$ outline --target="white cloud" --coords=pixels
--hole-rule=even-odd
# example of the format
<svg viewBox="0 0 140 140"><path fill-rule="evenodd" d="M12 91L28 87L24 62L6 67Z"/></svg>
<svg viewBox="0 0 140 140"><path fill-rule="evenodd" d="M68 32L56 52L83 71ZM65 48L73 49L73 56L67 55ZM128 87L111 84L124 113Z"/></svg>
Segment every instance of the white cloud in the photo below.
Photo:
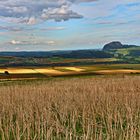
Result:
<svg viewBox="0 0 140 140"><path fill-rule="evenodd" d="M45 29L48 30L63 30L67 28L63 27L59 26L61 27L52 27Z"/></svg>
<svg viewBox="0 0 140 140"><path fill-rule="evenodd" d="M18 45L22 44L22 42L14 40L10 41L10 44L14 45Z"/></svg>
<svg viewBox="0 0 140 140"><path fill-rule="evenodd" d="M36 23L38 21L34 18L36 17L30 17L27 22L27 24L31 25Z"/></svg>
<svg viewBox="0 0 140 140"><path fill-rule="evenodd" d="M94 17L94 18L98 17L102 17L107 16L111 13L111 10L115 8L118 5L122 4L126 4L130 3L139 2L139 0L116 0L118 1L112 0L0 0L0 18L12 22L23 23L30 24L34 24L40 21L49 20L53 20L57 21L68 20L72 18L80 18L84 17L80 15L82 15L90 17ZM83 2L96 2L96 7L90 6L86 6L80 5L78 4ZM74 9L72 10L69 9Z"/></svg>
<svg viewBox="0 0 140 140"><path fill-rule="evenodd" d="M76 13L71 10L70 11L68 6L62 6L61 8L57 8L53 9L55 8L44 9L42 15L40 16L44 19L54 19L56 21L60 21L64 20L65 21L70 19L71 18L82 18L82 16Z"/></svg>
<svg viewBox="0 0 140 140"><path fill-rule="evenodd" d="M10 40L12 41L8 42L8 44L15 45L43 45L52 46L56 44L56 42L52 40L44 41L38 41L34 40L24 41L14 40Z"/></svg>
<svg viewBox="0 0 140 140"><path fill-rule="evenodd" d="M34 0L0 0L0 18L6 20L8 20L12 22L25 23L30 24L34 24L38 21L43 20L47 20L52 19L56 21L69 20L67 19L76 18L81 18L83 17L79 14L71 10L70 9L71 5L78 2L87 2L96 1L94 0L38 0L40 1Z"/></svg>
<svg viewBox="0 0 140 140"><path fill-rule="evenodd" d="M47 44L50 45L55 45L55 41L48 41Z"/></svg>

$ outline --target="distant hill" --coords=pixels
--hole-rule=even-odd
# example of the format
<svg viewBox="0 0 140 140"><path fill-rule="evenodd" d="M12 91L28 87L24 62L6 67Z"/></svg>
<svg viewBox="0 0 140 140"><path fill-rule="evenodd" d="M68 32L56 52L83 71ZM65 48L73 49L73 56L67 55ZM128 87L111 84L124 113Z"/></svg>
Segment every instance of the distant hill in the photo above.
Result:
<svg viewBox="0 0 140 140"><path fill-rule="evenodd" d="M53 57L55 55L62 54L66 54L70 52L68 51L32 51L28 52L25 51L21 52L0 52L0 56L4 56L5 58L5 56L12 57L25 57L23 58L34 57L39 58L42 57L40 58L47 57Z"/></svg>
<svg viewBox="0 0 140 140"><path fill-rule="evenodd" d="M109 43L105 45L104 44L103 50L106 51L114 49L119 49L123 48L123 44L122 46L121 42L113 42Z"/></svg>
<svg viewBox="0 0 140 140"><path fill-rule="evenodd" d="M71 51L72 50L68 51L58 51L42 52L37 51L39 52L0 52L0 56L17 57L21 57L28 58L32 57L37 58L55 57L70 58L108 58L112 57L112 55L107 53L108 52L105 52L97 50L75 50Z"/></svg>
<svg viewBox="0 0 140 140"><path fill-rule="evenodd" d="M112 57L112 53L109 52L120 50L125 51L121 49L128 49L130 50L128 51L134 50L132 49L136 50L140 47L135 45L128 45L122 44L122 43L118 41L113 41L115 42L111 42L105 45L104 46L102 50L88 49L90 50L70 50L54 51L39 51L33 52L35 51L28 52L22 51L24 52L0 52L0 56L3 57L14 57L31 58L49 58L53 57L70 58L80 58L78 59L85 58L110 58ZM138 55L140 53L135 51L134 51L131 54L135 55L134 54Z"/></svg>
<svg viewBox="0 0 140 140"><path fill-rule="evenodd" d="M104 44L103 51L115 50L118 49L131 48L135 47L139 47L140 46L132 45L128 45L122 44L122 43L118 41L113 41L115 42L111 42L105 45Z"/></svg>
<svg viewBox="0 0 140 140"><path fill-rule="evenodd" d="M0 52L0 67L18 66L61 66L84 65L103 64L125 64L123 63L132 64L140 64L140 46L132 45L125 45L118 41L114 41L116 42L111 42L105 45L102 50L88 49L90 50L72 50L52 51L48 51L24 52Z"/></svg>
<svg viewBox="0 0 140 140"><path fill-rule="evenodd" d="M111 58L112 56L112 54L107 53L107 52L95 50L75 50L77 51L72 51L66 54L61 54L55 55L55 57L70 58L74 58L78 59L85 58L83 59L88 58Z"/></svg>

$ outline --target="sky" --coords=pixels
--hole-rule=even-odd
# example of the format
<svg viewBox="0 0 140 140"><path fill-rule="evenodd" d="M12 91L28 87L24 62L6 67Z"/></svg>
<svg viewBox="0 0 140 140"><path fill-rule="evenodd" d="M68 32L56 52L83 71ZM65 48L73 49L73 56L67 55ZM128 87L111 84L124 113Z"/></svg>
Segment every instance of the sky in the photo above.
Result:
<svg viewBox="0 0 140 140"><path fill-rule="evenodd" d="M100 49L107 43L114 41L119 41L125 44L131 44L140 45L140 0L0 0L0 51L39 51L62 50L87 49Z"/></svg>

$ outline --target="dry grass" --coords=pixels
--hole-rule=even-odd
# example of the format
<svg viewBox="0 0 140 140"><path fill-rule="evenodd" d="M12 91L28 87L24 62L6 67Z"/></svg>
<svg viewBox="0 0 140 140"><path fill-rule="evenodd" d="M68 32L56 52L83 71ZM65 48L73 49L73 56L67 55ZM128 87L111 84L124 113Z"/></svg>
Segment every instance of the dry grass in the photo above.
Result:
<svg viewBox="0 0 140 140"><path fill-rule="evenodd" d="M122 77L115 77L110 78L88 78L80 79L78 78L61 80L41 81L25 84L18 84L18 83L0 86L0 140L139 140L140 138L140 77L132 77L128 76Z"/></svg>

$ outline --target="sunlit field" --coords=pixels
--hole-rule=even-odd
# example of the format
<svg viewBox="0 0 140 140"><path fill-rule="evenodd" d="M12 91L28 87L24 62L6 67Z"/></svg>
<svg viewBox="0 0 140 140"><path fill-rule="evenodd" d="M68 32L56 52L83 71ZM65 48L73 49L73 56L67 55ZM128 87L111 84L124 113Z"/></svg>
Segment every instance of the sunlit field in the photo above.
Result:
<svg viewBox="0 0 140 140"><path fill-rule="evenodd" d="M49 76L56 77L54 76L59 76L64 77L62 76L80 75L100 75L117 74L140 74L140 65L136 64L113 64L111 65L95 65L79 66L75 66L63 67L65 66L57 67L58 66L54 67L14 67L0 68L0 79L7 79L24 78L45 78ZM5 74L5 72L8 72L8 74Z"/></svg>
<svg viewBox="0 0 140 140"><path fill-rule="evenodd" d="M49 80L21 81L5 83L0 83L0 140L139 140L140 138L140 76L129 76L105 76L85 78L61 78Z"/></svg>
<svg viewBox="0 0 140 140"><path fill-rule="evenodd" d="M78 68L74 67L64 67L64 69L65 69L78 72L84 71L85 69Z"/></svg>

